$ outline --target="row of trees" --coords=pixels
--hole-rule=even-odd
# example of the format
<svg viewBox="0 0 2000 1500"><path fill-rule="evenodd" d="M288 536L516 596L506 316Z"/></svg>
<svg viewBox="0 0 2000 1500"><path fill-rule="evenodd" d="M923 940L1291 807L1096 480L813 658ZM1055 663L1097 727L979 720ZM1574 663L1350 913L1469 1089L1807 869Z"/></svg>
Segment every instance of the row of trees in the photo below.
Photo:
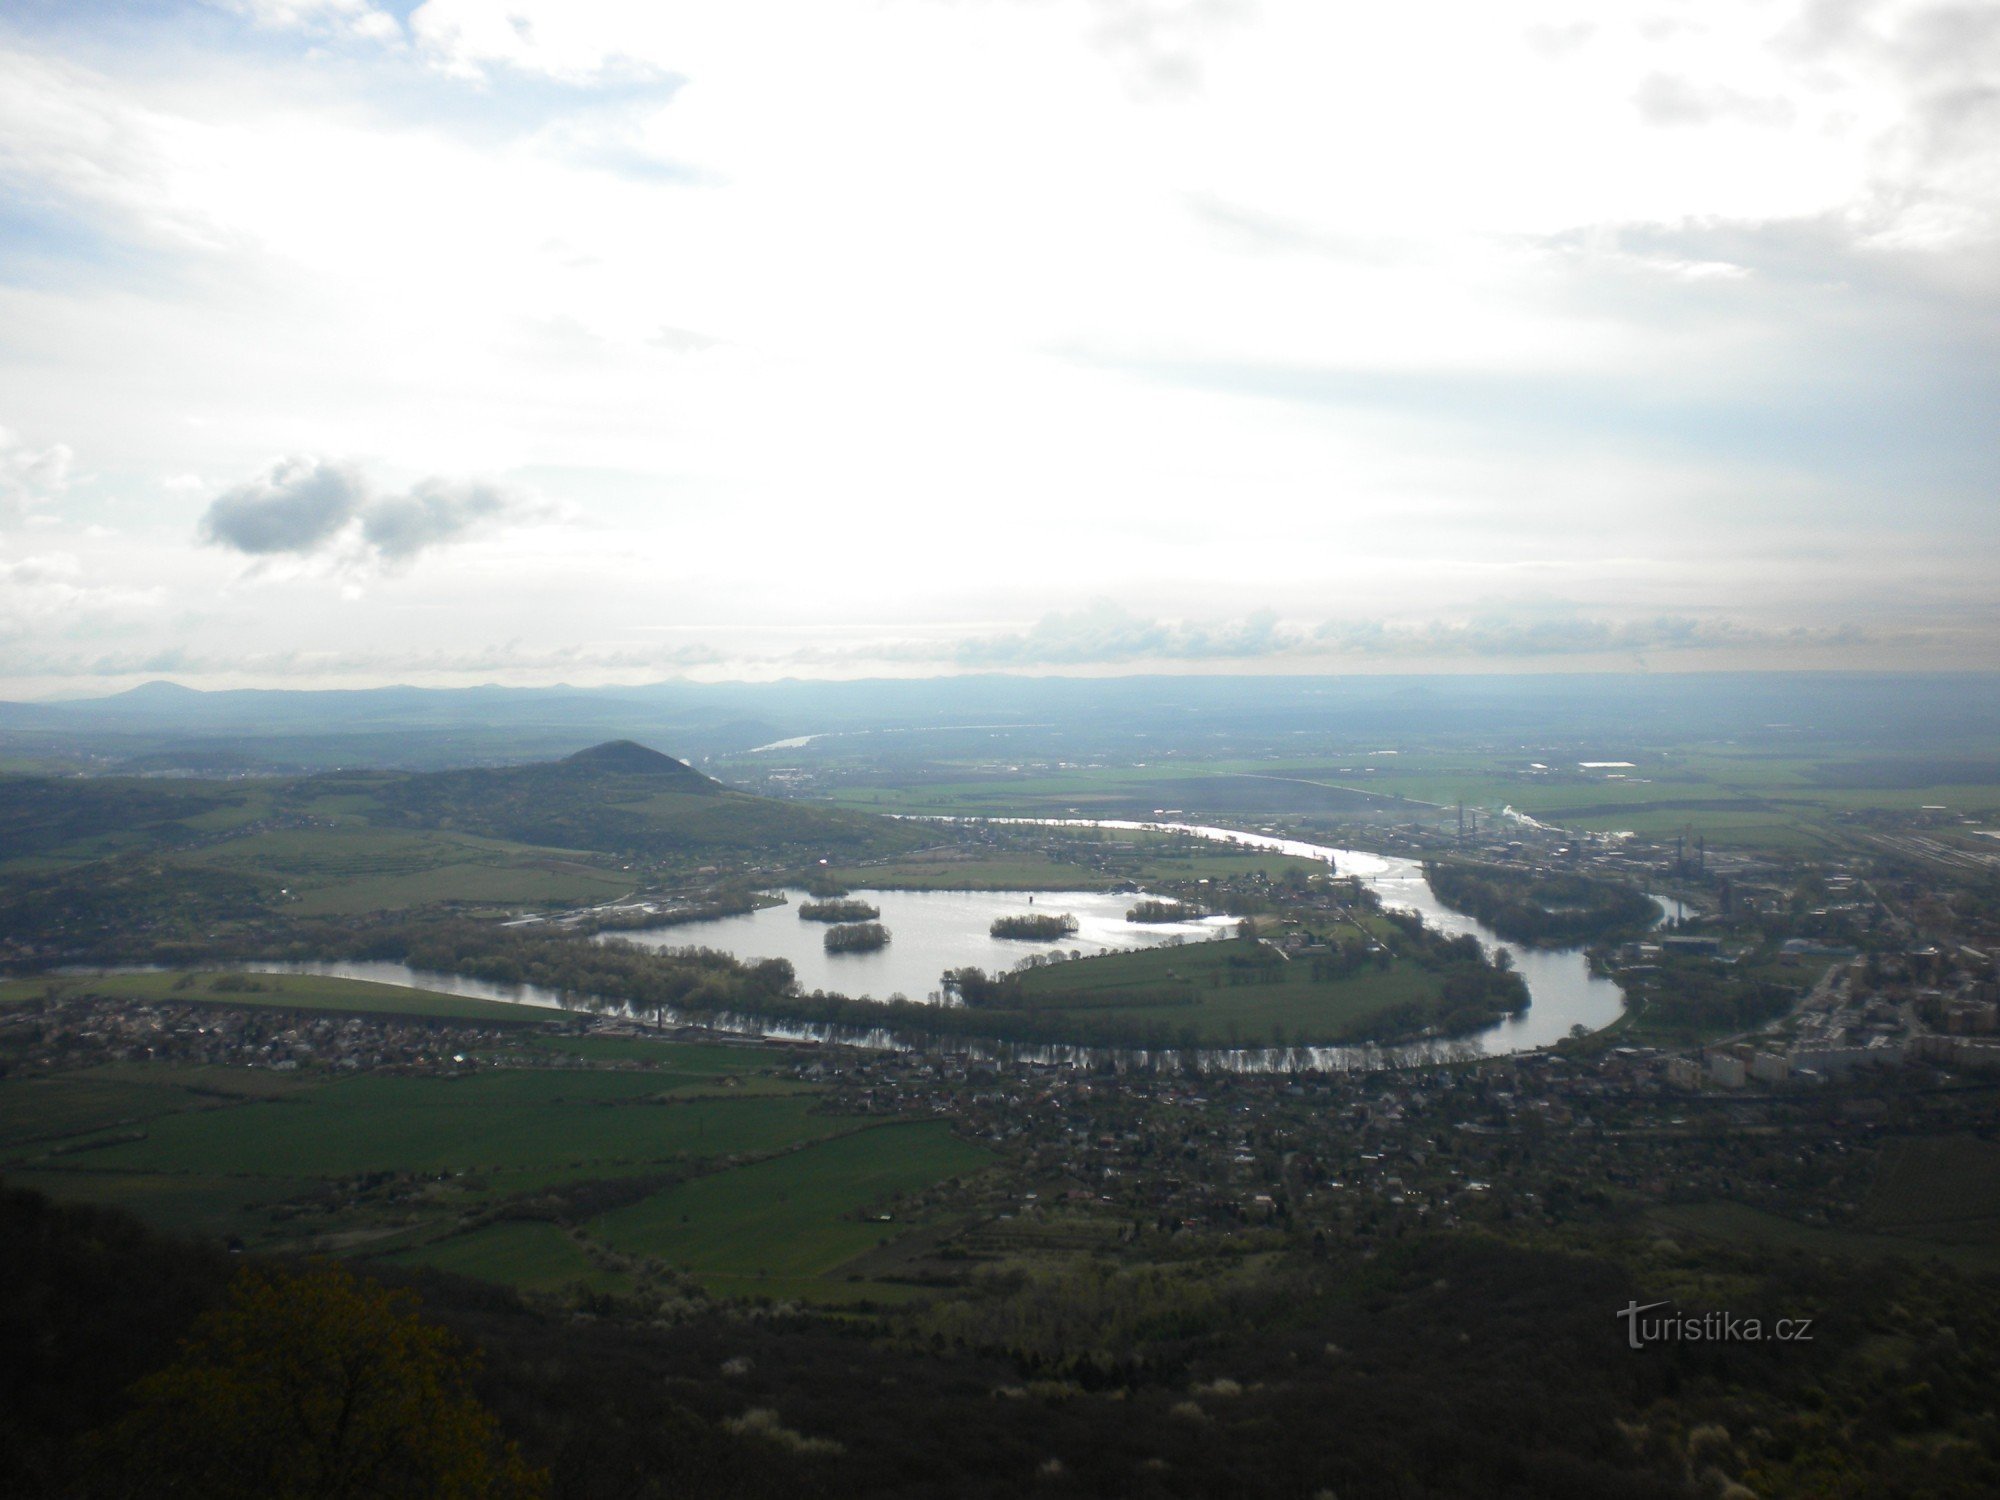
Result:
<svg viewBox="0 0 2000 1500"><path fill-rule="evenodd" d="M1185 922L1197 920L1205 914L1201 908L1179 901L1148 899L1140 902L1126 912L1126 921L1144 924L1160 924Z"/></svg>

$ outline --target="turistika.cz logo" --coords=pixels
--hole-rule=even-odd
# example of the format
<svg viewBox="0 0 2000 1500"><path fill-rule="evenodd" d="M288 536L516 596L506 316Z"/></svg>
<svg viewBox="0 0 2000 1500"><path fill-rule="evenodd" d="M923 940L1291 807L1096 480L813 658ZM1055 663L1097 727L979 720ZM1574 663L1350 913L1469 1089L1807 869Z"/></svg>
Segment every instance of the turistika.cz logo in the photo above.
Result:
<svg viewBox="0 0 2000 1500"><path fill-rule="evenodd" d="M1715 1310L1696 1316L1655 1310L1672 1306L1670 1300L1644 1304L1632 1303L1615 1315L1627 1322L1628 1345L1636 1350L1651 1342L1810 1342L1813 1318L1781 1318L1768 1323L1758 1317L1743 1317Z"/></svg>

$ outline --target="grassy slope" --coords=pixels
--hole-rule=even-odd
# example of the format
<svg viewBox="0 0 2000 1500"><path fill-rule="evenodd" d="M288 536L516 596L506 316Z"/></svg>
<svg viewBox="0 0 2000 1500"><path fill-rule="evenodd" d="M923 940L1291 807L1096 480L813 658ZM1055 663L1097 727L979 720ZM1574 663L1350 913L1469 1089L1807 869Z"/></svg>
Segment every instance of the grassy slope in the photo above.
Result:
<svg viewBox="0 0 2000 1500"><path fill-rule="evenodd" d="M669 872L732 859L877 858L934 841L937 833L849 811L762 798L728 789L662 757L670 772L586 759L510 768L416 774L365 772L235 782L0 777L0 880L23 880L117 856L145 855L184 879L227 877L296 916L353 915L451 902L494 908L610 901L633 890L635 859Z"/></svg>

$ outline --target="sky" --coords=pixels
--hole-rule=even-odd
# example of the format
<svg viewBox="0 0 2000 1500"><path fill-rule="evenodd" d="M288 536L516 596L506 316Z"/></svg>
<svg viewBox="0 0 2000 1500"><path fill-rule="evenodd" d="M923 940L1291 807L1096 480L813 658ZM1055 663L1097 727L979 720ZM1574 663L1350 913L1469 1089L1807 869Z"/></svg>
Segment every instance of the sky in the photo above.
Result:
<svg viewBox="0 0 2000 1500"><path fill-rule="evenodd" d="M1764 669L1996 669L2000 653L2000 7L1891 0L1443 0L1399 6L1327 0L653 0L10 1L0 8L0 696L94 695L160 677L200 687L649 681L1012 672L1338 672Z"/></svg>

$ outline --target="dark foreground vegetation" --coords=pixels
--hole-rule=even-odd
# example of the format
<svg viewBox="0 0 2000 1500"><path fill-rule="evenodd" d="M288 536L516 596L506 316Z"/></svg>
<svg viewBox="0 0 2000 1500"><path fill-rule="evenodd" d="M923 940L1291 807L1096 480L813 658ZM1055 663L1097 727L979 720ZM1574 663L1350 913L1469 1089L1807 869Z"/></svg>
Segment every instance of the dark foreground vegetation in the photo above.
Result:
<svg viewBox="0 0 2000 1500"><path fill-rule="evenodd" d="M0 1188L0 1299L11 1355L0 1372L0 1488L13 1495L537 1495L593 1500L678 1496L1011 1497L1028 1491L1101 1496L1400 1495L1668 1497L1729 1494L1972 1497L2000 1484L2000 1441L1988 1414L2000 1320L1994 1286L1936 1266L1849 1267L1805 1258L1710 1253L1738 1314L1816 1318L1807 1344L1683 1343L1627 1349L1612 1313L1653 1290L1631 1267L1648 1252L1615 1236L1594 1247L1513 1244L1480 1235L1421 1235L1362 1258L1331 1244L1218 1266L1210 1279L1090 1268L994 1282L983 1297L924 1310L823 1317L751 1308L714 1308L667 1327L633 1318L605 1297L585 1317L493 1287L432 1274L374 1283L284 1263L257 1264L147 1232L123 1216ZM344 1392L361 1398L350 1431L315 1415ZM362 1377L342 1385L337 1350Z"/></svg>

